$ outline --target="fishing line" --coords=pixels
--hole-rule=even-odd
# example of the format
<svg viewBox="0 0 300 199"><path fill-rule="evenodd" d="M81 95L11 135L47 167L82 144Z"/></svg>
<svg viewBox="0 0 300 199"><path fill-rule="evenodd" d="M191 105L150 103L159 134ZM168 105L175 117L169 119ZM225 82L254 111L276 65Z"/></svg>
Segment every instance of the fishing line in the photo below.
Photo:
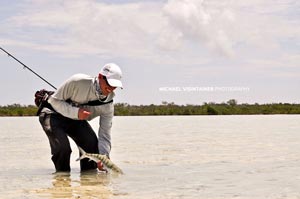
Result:
<svg viewBox="0 0 300 199"><path fill-rule="evenodd" d="M24 69L27 69L37 76L49 85L56 90L57 88L54 86L41 76L30 68L20 61L15 57L11 54L1 47L0 48L0 49L6 53L9 57L11 57L23 66Z"/></svg>

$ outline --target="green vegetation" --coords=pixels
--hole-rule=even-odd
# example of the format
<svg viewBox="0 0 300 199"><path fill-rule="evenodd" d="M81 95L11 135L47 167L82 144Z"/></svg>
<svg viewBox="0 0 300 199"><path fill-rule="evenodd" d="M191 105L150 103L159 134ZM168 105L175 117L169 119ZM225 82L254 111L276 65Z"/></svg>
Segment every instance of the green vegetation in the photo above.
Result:
<svg viewBox="0 0 300 199"><path fill-rule="evenodd" d="M237 104L237 100L230 100L226 103L222 103L218 104L214 103L205 103L202 105L177 105L173 103L167 103L165 102L161 105L143 105L137 106L121 103L115 105L115 114L120 116L125 115L131 115L129 116L138 115L240 115L263 114L300 114L300 104L277 103L269 104L261 104L263 105L255 104Z"/></svg>
<svg viewBox="0 0 300 199"><path fill-rule="evenodd" d="M0 116L32 116L36 115L37 109L37 107L33 105L28 105L28 106L17 104L11 104L13 105L1 106L0 107Z"/></svg>
<svg viewBox="0 0 300 199"><path fill-rule="evenodd" d="M300 114L300 104L279 103L265 104L238 104L236 100L232 99L225 103L221 103L217 104L212 102L201 105L177 105L173 103L164 102L160 105L130 105L126 103L115 103L115 116L134 116L157 115L239 115L262 114ZM25 106L17 104L5 106L0 106L0 116L35 116L37 111L37 107L33 105Z"/></svg>

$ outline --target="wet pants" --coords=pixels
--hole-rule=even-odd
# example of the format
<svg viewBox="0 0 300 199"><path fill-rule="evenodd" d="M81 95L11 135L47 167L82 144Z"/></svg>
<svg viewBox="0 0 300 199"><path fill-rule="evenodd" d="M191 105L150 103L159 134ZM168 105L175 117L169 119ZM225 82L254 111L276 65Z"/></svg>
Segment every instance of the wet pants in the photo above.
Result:
<svg viewBox="0 0 300 199"><path fill-rule="evenodd" d="M39 116L39 120L49 140L50 146L51 148L52 160L54 164L57 171L70 171L70 163L71 149L69 141L68 136L73 139L75 143L88 153L98 153L98 141L97 137L95 133L87 121L83 120L75 120L68 118L56 113L41 113ZM81 171L96 169L97 167L96 163L85 158L86 159L80 160L80 165Z"/></svg>

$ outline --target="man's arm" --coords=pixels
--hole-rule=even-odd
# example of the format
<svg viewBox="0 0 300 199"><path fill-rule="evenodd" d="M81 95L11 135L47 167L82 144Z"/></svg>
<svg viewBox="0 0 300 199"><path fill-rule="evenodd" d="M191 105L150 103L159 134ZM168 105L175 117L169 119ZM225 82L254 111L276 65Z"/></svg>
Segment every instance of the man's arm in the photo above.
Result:
<svg viewBox="0 0 300 199"><path fill-rule="evenodd" d="M73 119L78 119L78 114L79 108L75 107L72 106L64 101L63 101L51 96L48 100L49 103L51 104L55 111L61 114L66 117Z"/></svg>
<svg viewBox="0 0 300 199"><path fill-rule="evenodd" d="M111 146L111 135L112 121L113 117L114 109L113 103L108 103L110 104L100 105L103 106L103 114L100 115L99 124L98 139L98 143L99 153L102 154L108 155L110 154Z"/></svg>
<svg viewBox="0 0 300 199"><path fill-rule="evenodd" d="M78 114L79 108L77 107L75 107L65 101L72 98L72 96L74 89L74 83L72 82L72 78L71 78L65 82L48 100L48 104L49 102L55 110L57 112L61 114L66 117L73 119L78 119Z"/></svg>

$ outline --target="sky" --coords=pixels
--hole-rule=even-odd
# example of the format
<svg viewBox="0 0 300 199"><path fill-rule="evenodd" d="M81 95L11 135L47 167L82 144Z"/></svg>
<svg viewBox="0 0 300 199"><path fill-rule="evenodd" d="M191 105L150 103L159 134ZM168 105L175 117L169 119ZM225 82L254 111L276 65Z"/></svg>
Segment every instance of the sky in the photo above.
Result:
<svg viewBox="0 0 300 199"><path fill-rule="evenodd" d="M122 68L124 89L117 89L115 102L136 105L160 104L166 102L180 104L202 104L206 102L222 103L234 98L239 103L300 103L300 2L295 0L142 0L37 0L0 0L0 46L9 52L52 84L58 87L73 74L80 73L97 76L103 64L114 62ZM4 105L16 103L25 105L34 104L34 92L43 88L51 90L51 87L0 50L0 64L1 68L0 79L0 105Z"/></svg>

